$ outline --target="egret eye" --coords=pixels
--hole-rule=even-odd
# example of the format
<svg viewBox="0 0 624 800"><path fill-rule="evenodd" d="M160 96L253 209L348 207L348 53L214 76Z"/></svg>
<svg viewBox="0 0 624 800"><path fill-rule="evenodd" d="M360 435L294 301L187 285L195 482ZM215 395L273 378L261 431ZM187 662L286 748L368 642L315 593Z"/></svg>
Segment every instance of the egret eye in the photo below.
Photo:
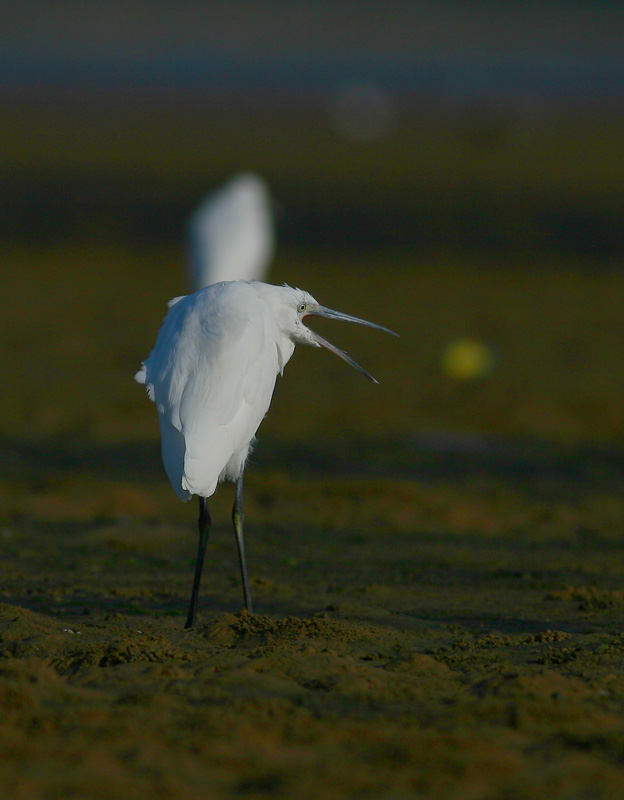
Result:
<svg viewBox="0 0 624 800"><path fill-rule="evenodd" d="M298 312L301 313L305 312L307 309L307 304L305 303L300 303L298 307Z"/></svg>

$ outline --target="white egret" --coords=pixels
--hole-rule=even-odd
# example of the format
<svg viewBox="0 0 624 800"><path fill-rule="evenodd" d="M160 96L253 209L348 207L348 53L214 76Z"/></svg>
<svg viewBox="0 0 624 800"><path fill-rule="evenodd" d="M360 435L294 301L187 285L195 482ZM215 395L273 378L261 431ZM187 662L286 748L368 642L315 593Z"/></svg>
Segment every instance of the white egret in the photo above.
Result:
<svg viewBox="0 0 624 800"><path fill-rule="evenodd" d="M304 324L305 317L318 316L357 323L392 333L382 326L323 307L307 292L286 286L276 286L258 282L233 281L217 283L190 295L173 299L152 351L134 378L146 386L149 397L155 402L159 417L163 462L172 487L183 501L199 496L199 544L193 585L186 627L192 627L195 620L203 562L211 523L207 501L222 480L235 482L235 498L232 515L240 562L245 606L251 613L252 609L243 538L243 470L258 428L270 405L277 377L282 373L297 344L325 347L376 383L374 378L350 357Z"/></svg>
<svg viewBox="0 0 624 800"><path fill-rule="evenodd" d="M188 278L193 292L213 283L236 280L264 280L274 248L274 230L271 200L267 183L255 173L241 173L204 200L191 217L188 226Z"/></svg>

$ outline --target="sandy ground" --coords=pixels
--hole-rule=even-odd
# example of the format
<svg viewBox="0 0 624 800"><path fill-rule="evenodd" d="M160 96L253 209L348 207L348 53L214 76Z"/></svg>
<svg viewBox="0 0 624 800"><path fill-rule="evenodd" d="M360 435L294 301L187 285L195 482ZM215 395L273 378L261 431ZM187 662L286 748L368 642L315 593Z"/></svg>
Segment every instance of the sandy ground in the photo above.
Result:
<svg viewBox="0 0 624 800"><path fill-rule="evenodd" d="M173 253L133 254L85 248L6 251L7 281L0 317L5 388L1 402L0 490L0 795L13 798L377 798L615 798L624 795L624 606L621 309L624 281L617 273L439 263L412 265L405 259L324 265L281 260L274 278L309 288L325 304L388 324L403 335L399 342L364 329L323 329L382 380L375 388L322 351L294 354L247 474L247 551L257 614L241 613L241 589L229 520L230 488L222 487L211 504L215 527L209 544L197 629L183 630L196 546L195 506L178 503L160 470L155 412L131 377L138 361L149 352L166 299L182 290ZM440 370L440 353L449 339L477 334L495 350L498 364L489 378L459 386Z"/></svg>

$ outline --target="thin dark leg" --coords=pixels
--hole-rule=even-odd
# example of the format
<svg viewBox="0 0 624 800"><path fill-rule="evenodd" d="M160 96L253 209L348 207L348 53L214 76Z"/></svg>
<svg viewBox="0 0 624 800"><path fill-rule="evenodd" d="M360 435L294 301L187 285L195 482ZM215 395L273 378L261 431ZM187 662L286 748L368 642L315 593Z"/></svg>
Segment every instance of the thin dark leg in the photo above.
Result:
<svg viewBox="0 0 624 800"><path fill-rule="evenodd" d="M199 543L194 578L187 619L185 624L185 628L190 628L194 626L195 622L202 571L207 543L211 525L211 520L207 504L207 499L204 497L199 497Z"/></svg>
<svg viewBox="0 0 624 800"><path fill-rule="evenodd" d="M243 523L244 519L243 508L243 474L242 471L236 482L235 499L232 514L232 519L237 543L243 587L244 599L245 607L249 613L253 613L251 597L250 593L243 534Z"/></svg>

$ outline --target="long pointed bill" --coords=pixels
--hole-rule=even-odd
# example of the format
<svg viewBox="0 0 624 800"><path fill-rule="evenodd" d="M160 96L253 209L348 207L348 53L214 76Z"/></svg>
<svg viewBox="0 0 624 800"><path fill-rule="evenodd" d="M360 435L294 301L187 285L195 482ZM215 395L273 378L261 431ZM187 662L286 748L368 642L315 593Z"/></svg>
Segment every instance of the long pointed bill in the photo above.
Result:
<svg viewBox="0 0 624 800"><path fill-rule="evenodd" d="M383 326L355 317L320 306L318 310L310 311L305 316L318 316L356 323L392 334L397 336L398 334ZM319 345L324 347L345 361L363 375L375 383L379 381L345 352L329 342L317 333L308 328L313 338Z"/></svg>
<svg viewBox="0 0 624 800"><path fill-rule="evenodd" d="M381 325L333 310L323 306L319 306L318 310L307 312L307 315L313 315L360 324L369 327L389 333L394 336L398 336L398 334L391 330Z"/></svg>
<svg viewBox="0 0 624 800"><path fill-rule="evenodd" d="M326 340L316 332L308 329L316 342L344 360L345 361L366 377L373 381L374 383L378 383L377 379L373 376L346 353Z"/></svg>

